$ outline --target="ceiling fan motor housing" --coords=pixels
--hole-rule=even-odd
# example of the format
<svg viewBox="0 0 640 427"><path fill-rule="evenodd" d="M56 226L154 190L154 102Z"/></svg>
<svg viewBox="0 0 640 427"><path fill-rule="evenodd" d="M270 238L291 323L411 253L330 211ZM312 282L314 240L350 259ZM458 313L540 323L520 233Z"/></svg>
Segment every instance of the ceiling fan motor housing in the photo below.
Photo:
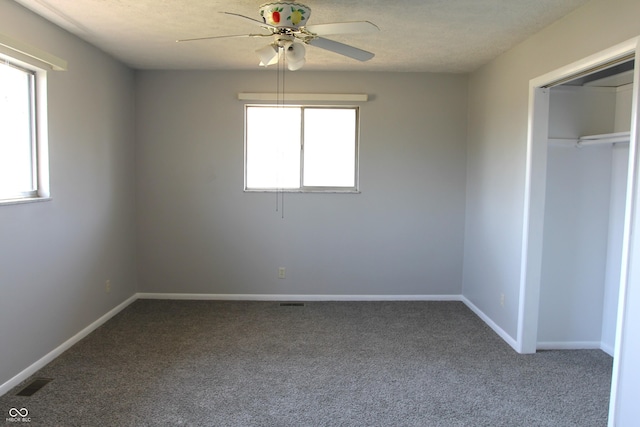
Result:
<svg viewBox="0 0 640 427"><path fill-rule="evenodd" d="M311 13L311 9L307 6L300 3L290 2L269 2L261 5L259 9L260 15L265 23L280 28L285 28L296 29L306 25Z"/></svg>

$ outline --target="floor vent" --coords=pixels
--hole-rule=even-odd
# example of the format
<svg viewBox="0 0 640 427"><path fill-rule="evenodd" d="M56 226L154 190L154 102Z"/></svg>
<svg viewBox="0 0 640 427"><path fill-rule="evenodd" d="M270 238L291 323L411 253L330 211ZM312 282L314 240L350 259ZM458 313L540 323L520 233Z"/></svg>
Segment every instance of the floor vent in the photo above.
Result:
<svg viewBox="0 0 640 427"><path fill-rule="evenodd" d="M16 394L16 396L31 396L38 391L52 380L51 378L36 378L30 383Z"/></svg>
<svg viewBox="0 0 640 427"><path fill-rule="evenodd" d="M284 303L280 303L280 306L283 307L289 307L293 306L298 307L303 306L306 304L299 302L288 302Z"/></svg>

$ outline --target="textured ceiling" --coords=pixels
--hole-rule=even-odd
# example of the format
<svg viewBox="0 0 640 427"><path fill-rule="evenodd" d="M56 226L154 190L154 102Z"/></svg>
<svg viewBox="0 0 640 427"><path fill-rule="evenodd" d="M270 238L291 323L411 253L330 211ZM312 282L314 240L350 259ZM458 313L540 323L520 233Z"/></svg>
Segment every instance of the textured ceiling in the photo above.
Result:
<svg viewBox="0 0 640 427"><path fill-rule="evenodd" d="M340 42L350 44L377 54L372 60L363 63L311 46L307 50L306 70L339 70L465 72L472 71L589 0L304 0L313 11L308 24L368 20L380 27L380 33L363 35L339 35L327 37ZM212 0L15 0L21 4L109 53L136 69L217 69L250 70L259 68L254 50L267 44L270 39L242 38L175 43L176 39L221 35L231 35L260 32L258 26L217 13L223 11L232 12L259 19L258 8L263 1L247 0L228 1Z"/></svg>

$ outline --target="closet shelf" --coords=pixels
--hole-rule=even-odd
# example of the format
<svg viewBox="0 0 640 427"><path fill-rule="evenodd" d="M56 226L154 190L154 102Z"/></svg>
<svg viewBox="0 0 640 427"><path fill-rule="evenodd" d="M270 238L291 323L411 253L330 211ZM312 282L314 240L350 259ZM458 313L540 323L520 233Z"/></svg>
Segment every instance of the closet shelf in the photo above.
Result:
<svg viewBox="0 0 640 427"><path fill-rule="evenodd" d="M618 133L613 133L594 135L582 136L578 138L549 138L547 142L551 145L562 146L571 146L582 147L586 146L607 144L622 143L628 143L630 140L630 132L616 132Z"/></svg>

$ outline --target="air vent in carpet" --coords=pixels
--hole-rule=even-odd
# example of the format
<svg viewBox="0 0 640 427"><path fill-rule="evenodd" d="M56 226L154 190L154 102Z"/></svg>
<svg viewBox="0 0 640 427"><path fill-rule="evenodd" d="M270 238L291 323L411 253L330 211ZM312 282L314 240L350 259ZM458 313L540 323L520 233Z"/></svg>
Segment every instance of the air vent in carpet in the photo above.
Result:
<svg viewBox="0 0 640 427"><path fill-rule="evenodd" d="M284 303L280 303L280 306L283 307L288 307L293 306L298 307L303 306L306 304L299 302L288 302Z"/></svg>
<svg viewBox="0 0 640 427"><path fill-rule="evenodd" d="M51 378L37 378L32 381L25 387L18 392L15 396L31 396L38 391L52 380Z"/></svg>

